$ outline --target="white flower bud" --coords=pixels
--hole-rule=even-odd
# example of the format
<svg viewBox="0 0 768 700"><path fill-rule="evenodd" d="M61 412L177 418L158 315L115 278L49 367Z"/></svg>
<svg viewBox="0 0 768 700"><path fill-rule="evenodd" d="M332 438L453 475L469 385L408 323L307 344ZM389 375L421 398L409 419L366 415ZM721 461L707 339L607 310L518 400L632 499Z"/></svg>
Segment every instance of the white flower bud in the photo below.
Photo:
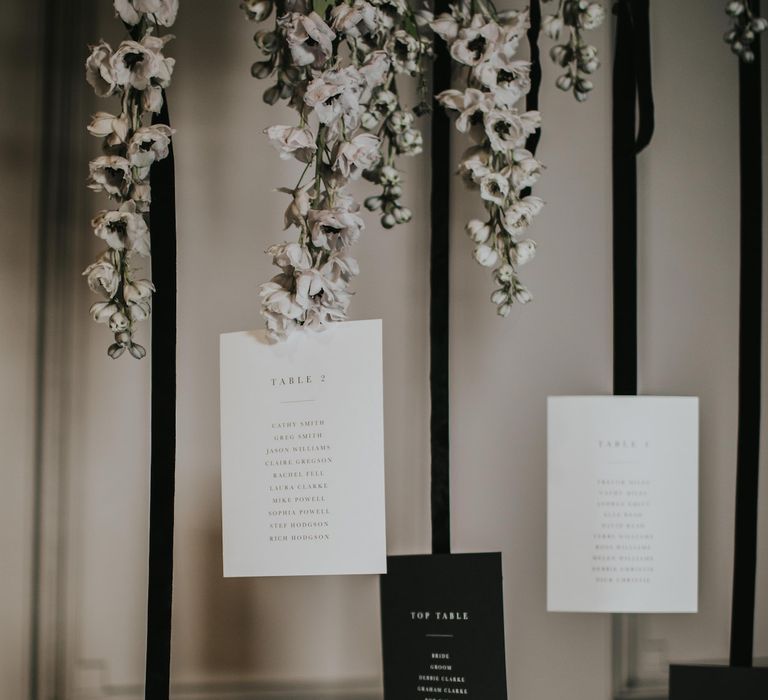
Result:
<svg viewBox="0 0 768 700"><path fill-rule="evenodd" d="M486 223L478 219L472 219L466 224L465 229L470 239L479 244L484 243L488 240L491 232L490 226Z"/></svg>
<svg viewBox="0 0 768 700"><path fill-rule="evenodd" d="M382 198L379 196L371 196L366 198L364 202L365 207L370 211L376 211L381 209L382 203Z"/></svg>
<svg viewBox="0 0 768 700"><path fill-rule="evenodd" d="M128 318L122 311L118 311L109 318L109 328L114 332L119 332L127 329L130 323Z"/></svg>
<svg viewBox="0 0 768 700"><path fill-rule="evenodd" d="M527 263L535 256L536 244L532 239L526 239L514 245L511 252L514 257L514 261L516 265L521 266Z"/></svg>
<svg viewBox="0 0 768 700"><path fill-rule="evenodd" d="M124 353L126 346L117 343L110 345L107 352L109 357L112 359L116 359L120 357Z"/></svg>
<svg viewBox="0 0 768 700"><path fill-rule="evenodd" d="M395 185L400 182L400 174L394 167L390 166L385 166L381 168L380 175L380 183L383 185Z"/></svg>
<svg viewBox="0 0 768 700"><path fill-rule="evenodd" d="M142 359L146 354L146 349L142 346L135 343L131 343L128 347L130 354L136 359Z"/></svg>
<svg viewBox="0 0 768 700"><path fill-rule="evenodd" d="M756 33L760 33L768 29L768 19L761 17L756 17L751 21L750 25L750 29Z"/></svg>
<svg viewBox="0 0 768 700"><path fill-rule="evenodd" d="M90 309L90 314L93 320L98 323L104 323L108 322L111 316L119 310L119 308L116 304L106 301L102 302L98 302L93 304Z"/></svg>
<svg viewBox="0 0 768 700"><path fill-rule="evenodd" d="M496 275L499 282L506 283L510 282L514 278L515 274L514 268L508 264L504 264L496 271Z"/></svg>
<svg viewBox="0 0 768 700"><path fill-rule="evenodd" d="M406 208L402 207L397 207L394 211L394 215L397 223L400 224L408 222L412 218L412 214L410 210Z"/></svg>
<svg viewBox="0 0 768 700"><path fill-rule="evenodd" d="M268 18L272 11L273 5L272 0L245 0L241 4L241 8L245 11L249 19L253 21L260 22Z"/></svg>
<svg viewBox="0 0 768 700"><path fill-rule="evenodd" d="M514 291L514 297L516 301L522 304L529 303L533 298L530 292L526 287L522 286L518 286Z"/></svg>
<svg viewBox="0 0 768 700"><path fill-rule="evenodd" d="M570 90L573 84L573 79L569 72L558 77L556 81L556 86L560 89L564 91Z"/></svg>
<svg viewBox="0 0 768 700"><path fill-rule="evenodd" d="M124 287L124 297L127 303L135 303L150 298L155 289L155 288L151 281L144 279L128 283Z"/></svg>
<svg viewBox="0 0 768 700"><path fill-rule="evenodd" d="M361 118L361 124L363 128L370 131L375 129L379 121L376 115L371 112L365 112Z"/></svg>
<svg viewBox="0 0 768 700"><path fill-rule="evenodd" d="M497 312L498 315L503 318L508 316L511 310L511 305L507 304L503 304L498 307Z"/></svg>
<svg viewBox="0 0 768 700"><path fill-rule="evenodd" d="M571 56L570 50L564 45L554 45L550 51L550 58L557 64L564 67L570 62Z"/></svg>
<svg viewBox="0 0 768 700"><path fill-rule="evenodd" d="M559 35L560 31L562 31L564 24L562 18L557 15L549 15L544 18L542 22L542 30L545 35L552 39L557 39Z"/></svg>
<svg viewBox="0 0 768 700"><path fill-rule="evenodd" d="M508 293L502 289L496 289L491 296L491 300L493 304L499 305L507 303L509 299Z"/></svg>
<svg viewBox="0 0 768 700"><path fill-rule="evenodd" d="M397 223L395 218L393 214L387 212L381 219L382 224L385 228L390 229L394 227Z"/></svg>
<svg viewBox="0 0 768 700"><path fill-rule="evenodd" d="M727 4L726 9L726 13L732 16L737 16L743 13L745 9L744 2L739 0L733 0Z"/></svg>
<svg viewBox="0 0 768 700"><path fill-rule="evenodd" d="M252 65L251 69L251 73L253 77L259 79L263 79L267 77L272 73L273 67L271 61L265 61L261 62L256 62Z"/></svg>
<svg viewBox="0 0 768 700"><path fill-rule="evenodd" d="M485 267L492 267L498 262L498 254L492 247L482 244L476 247L473 254L475 260L481 265Z"/></svg>

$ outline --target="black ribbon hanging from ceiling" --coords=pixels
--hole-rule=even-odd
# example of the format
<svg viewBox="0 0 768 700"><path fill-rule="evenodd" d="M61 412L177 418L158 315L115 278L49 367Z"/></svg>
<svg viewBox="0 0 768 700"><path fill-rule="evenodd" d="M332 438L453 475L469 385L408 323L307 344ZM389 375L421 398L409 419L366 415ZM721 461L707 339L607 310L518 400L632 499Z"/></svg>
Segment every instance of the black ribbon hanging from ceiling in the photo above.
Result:
<svg viewBox="0 0 768 700"><path fill-rule="evenodd" d="M431 147L431 196L430 315L431 487L432 553L450 553L451 544L450 525L450 451L449 428L449 361L450 239L449 216L450 188L450 121L444 109L433 109ZM443 41L436 41L433 71L433 95L451 87L451 58ZM448 11L448 0L435 0L435 15Z"/></svg>
<svg viewBox="0 0 768 700"><path fill-rule="evenodd" d="M637 154L650 143L654 128L654 107L651 86L649 0L620 0L613 8L617 16L613 81L612 137L613 213L613 265L614 325L613 338L614 360L614 395L636 395L638 386L637 369Z"/></svg>
<svg viewBox="0 0 768 700"><path fill-rule="evenodd" d="M540 0L531 0L529 14L530 23L527 35L529 44L531 69L530 74L530 89L526 97L526 111L539 110L539 94L542 78L542 69L540 55L539 40L542 17ZM537 129L534 133L529 136L526 142L526 149L535 155L541 136L541 129ZM530 187L521 193L524 197L530 194Z"/></svg>
<svg viewBox="0 0 768 700"><path fill-rule="evenodd" d="M157 290L153 300L151 362L152 381L151 390L151 445L147 633L145 700L168 700L170 685L174 510L176 439L176 236L174 157L172 144L167 157L153 164L150 176L151 191L150 228L152 239L152 277ZM153 124L170 124L167 99L164 93L162 111L153 117Z"/></svg>
<svg viewBox="0 0 768 700"><path fill-rule="evenodd" d="M740 220L740 284L738 429L734 569L731 628L730 666L751 667L753 662L758 512L759 451L761 404L762 241L763 195L762 171L761 86L760 37L758 33L754 43L755 60L751 63L739 62ZM757 17L760 13L759 0L753 0L751 7Z"/></svg>

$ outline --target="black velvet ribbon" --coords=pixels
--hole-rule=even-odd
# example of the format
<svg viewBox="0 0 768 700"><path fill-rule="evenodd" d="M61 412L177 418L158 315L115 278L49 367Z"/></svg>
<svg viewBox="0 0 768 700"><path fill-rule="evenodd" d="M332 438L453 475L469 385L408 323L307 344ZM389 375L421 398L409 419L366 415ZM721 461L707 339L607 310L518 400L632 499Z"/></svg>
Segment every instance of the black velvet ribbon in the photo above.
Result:
<svg viewBox="0 0 768 700"><path fill-rule="evenodd" d="M740 257L739 382L739 425L738 430L735 539L730 658L731 666L751 667L753 658L758 512L759 453L761 401L762 242L762 218L763 214L760 35L756 34L754 46L755 60L750 64L739 61L740 216ZM751 8L759 16L759 0L753 0Z"/></svg>
<svg viewBox="0 0 768 700"><path fill-rule="evenodd" d="M449 303L450 299L449 252L450 236L449 217L451 167L450 152L450 122L445 110L436 107L432 114L431 163L430 327L431 471L432 553L450 553L451 546L450 523L450 451L449 428ZM444 42L437 40L435 44L435 58L433 68L433 91L435 95L451 86L451 58ZM448 11L448 0L435 0L435 15Z"/></svg>
<svg viewBox="0 0 768 700"><path fill-rule="evenodd" d="M168 700L170 683L174 508L176 432L176 235L174 158L172 145L168 157L153 164L150 176L151 191L150 228L152 239L152 277L157 290L153 298L151 361L152 382L151 389L151 441L147 635L145 699L150 700ZM153 124L170 124L167 99L164 93L162 111L153 117Z"/></svg>
<svg viewBox="0 0 768 700"><path fill-rule="evenodd" d="M654 107L651 86L651 69L649 7L649 0L620 0L613 8L617 16L613 84L613 132L612 136L613 180L613 262L614 328L614 395L637 395L637 179L636 156L650 142L654 128Z"/></svg>

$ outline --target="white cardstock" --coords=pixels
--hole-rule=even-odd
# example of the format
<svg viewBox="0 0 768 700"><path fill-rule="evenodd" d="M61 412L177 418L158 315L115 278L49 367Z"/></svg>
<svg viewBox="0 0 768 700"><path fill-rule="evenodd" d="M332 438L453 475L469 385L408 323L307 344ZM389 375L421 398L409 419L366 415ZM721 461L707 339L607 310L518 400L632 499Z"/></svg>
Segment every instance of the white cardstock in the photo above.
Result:
<svg viewBox="0 0 768 700"><path fill-rule="evenodd" d="M223 546L224 576L285 576L380 573L386 571L383 417L382 342L381 320L337 323L324 332L296 331L285 341L271 344L263 331L230 333L221 335L221 431Z"/></svg>
<svg viewBox="0 0 768 700"><path fill-rule="evenodd" d="M548 610L566 612L625 612L688 613L698 611L698 397L656 397L608 396L604 397L549 397L548 405Z"/></svg>

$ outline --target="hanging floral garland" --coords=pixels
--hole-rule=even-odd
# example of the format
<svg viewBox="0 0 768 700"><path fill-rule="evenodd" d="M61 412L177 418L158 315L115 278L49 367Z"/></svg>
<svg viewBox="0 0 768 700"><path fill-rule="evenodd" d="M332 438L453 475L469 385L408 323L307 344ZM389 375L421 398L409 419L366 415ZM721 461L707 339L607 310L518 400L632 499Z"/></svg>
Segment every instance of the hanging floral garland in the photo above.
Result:
<svg viewBox="0 0 768 700"><path fill-rule="evenodd" d="M285 227L298 229L298 240L274 245L267 251L281 272L259 288L263 314L271 338L282 339L300 326L316 329L346 318L350 299L349 283L360 269L349 251L365 227L358 204L346 189L348 182L363 178L378 186L380 192L365 200L367 209L378 212L385 229L410 220L411 212L401 202L402 178L396 167L396 157L415 155L422 151L422 135L414 125L416 115L426 112L424 63L431 53L431 44L419 35L418 19L404 0L359 0L337 4L324 0L258 0L241 3L248 18L259 23L272 19L270 26L255 33L255 43L265 58L252 66L253 77L277 79L262 96L269 105L284 98L296 113L296 123L270 126L264 133L283 159L298 160L301 173L296 184L279 190L291 197L284 219ZM412 109L404 104L398 89L399 76L417 76L423 101Z"/></svg>
<svg viewBox="0 0 768 700"><path fill-rule="evenodd" d="M171 35L160 36L159 31L174 24L178 9L178 0L113 0L117 15L130 29L132 39L123 41L114 51L104 40L92 47L86 63L86 79L99 97L117 97L120 101L120 113L97 112L91 119L87 131L102 140L102 155L90 161L88 186L93 192L105 192L115 204L115 208L98 212L92 221L94 233L106 243L107 249L84 272L91 290L105 298L91 306L90 314L96 322L108 324L115 341L108 349L109 356L116 359L127 350L136 359L144 357L147 350L133 340L134 324L149 317L154 286L150 280L138 278L134 266L136 256L147 258L150 254L150 234L147 222L151 198L149 176L152 164L168 155L172 130L164 124L147 125L148 115L160 112L163 102L162 90L170 84L175 59L164 56L163 50Z"/></svg>

